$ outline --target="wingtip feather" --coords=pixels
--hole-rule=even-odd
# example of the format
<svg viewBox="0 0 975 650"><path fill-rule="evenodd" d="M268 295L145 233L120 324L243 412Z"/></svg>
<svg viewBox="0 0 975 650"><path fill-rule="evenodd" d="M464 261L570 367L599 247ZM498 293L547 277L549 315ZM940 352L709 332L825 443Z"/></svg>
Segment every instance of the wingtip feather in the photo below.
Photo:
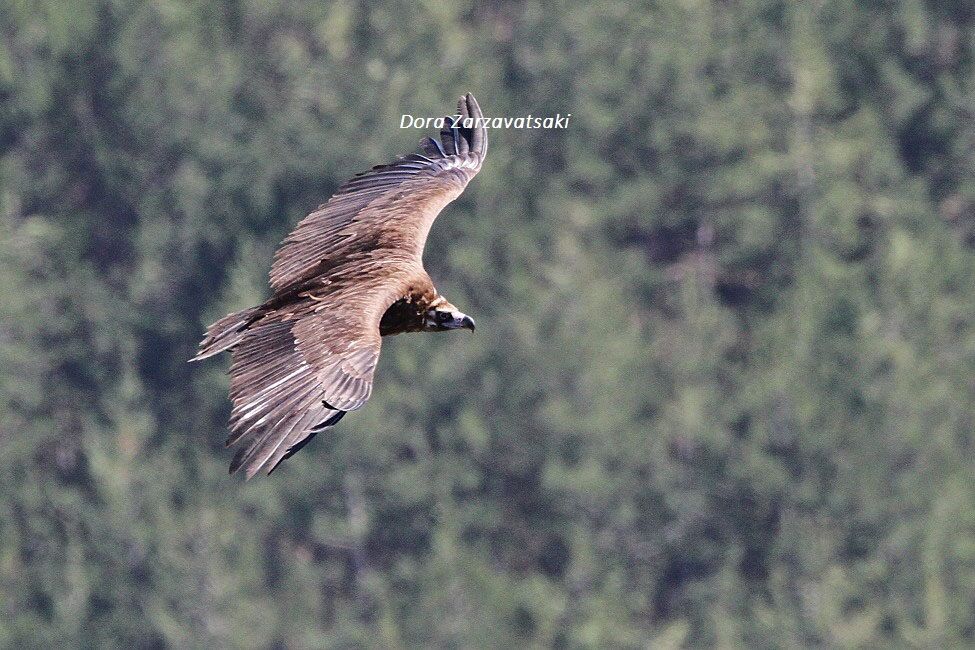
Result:
<svg viewBox="0 0 975 650"><path fill-rule="evenodd" d="M479 124L479 120L484 117L480 107L472 93L468 92L466 95L466 102L470 116L474 119L475 123L472 131L471 142L471 148L472 152L478 154L483 161L487 148L487 129L483 124Z"/></svg>
<svg viewBox="0 0 975 650"><path fill-rule="evenodd" d="M437 149L442 149L445 156L476 154L482 161L487 151L487 135L486 126L478 120L484 117L480 107L472 93L469 92L459 97L457 105L458 124L456 126L450 117L445 117L444 127L439 134L443 146L437 145ZM470 126L463 126L470 123L467 118L474 118L474 123ZM429 153L431 149L421 142L421 146Z"/></svg>

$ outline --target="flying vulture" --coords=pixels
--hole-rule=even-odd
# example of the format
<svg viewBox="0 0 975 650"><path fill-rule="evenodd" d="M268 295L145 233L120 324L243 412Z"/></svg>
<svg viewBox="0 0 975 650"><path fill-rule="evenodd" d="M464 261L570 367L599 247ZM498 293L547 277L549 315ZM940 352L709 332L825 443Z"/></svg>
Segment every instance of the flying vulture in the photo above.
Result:
<svg viewBox="0 0 975 650"><path fill-rule="evenodd" d="M474 328L474 321L439 294L421 262L427 234L440 211L460 194L482 165L489 144L480 109L471 93L459 99L457 116L445 118L439 141L425 137L420 143L425 154L412 154L352 177L324 204L301 221L276 252L269 276L274 295L261 305L225 316L209 327L193 362L230 350L232 354L230 397L233 403L226 444L239 446L230 467L231 474L242 468L249 479L264 468L269 473L309 442L318 432L337 423L348 412L360 408L369 399L383 336L407 332L432 332Z"/></svg>

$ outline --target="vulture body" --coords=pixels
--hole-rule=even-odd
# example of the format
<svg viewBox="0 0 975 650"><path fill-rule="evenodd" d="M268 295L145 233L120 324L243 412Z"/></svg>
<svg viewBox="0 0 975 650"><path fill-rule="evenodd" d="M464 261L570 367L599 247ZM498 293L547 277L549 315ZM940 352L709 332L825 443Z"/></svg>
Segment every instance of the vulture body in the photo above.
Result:
<svg viewBox="0 0 975 650"><path fill-rule="evenodd" d="M457 116L446 118L440 141L425 137L421 144L425 154L412 154L353 177L323 205L303 219L277 250L269 277L273 296L261 305L225 316L208 328L194 362L229 350L232 354L230 395L233 403L227 446L240 446L230 466L231 473L243 469L249 479L261 470L271 471L323 429L335 424L348 412L359 408L369 399L383 336L401 333L474 328L474 322L440 295L421 264L426 237L438 213L459 195L480 168L487 150L487 135L477 101L469 94L459 99Z"/></svg>

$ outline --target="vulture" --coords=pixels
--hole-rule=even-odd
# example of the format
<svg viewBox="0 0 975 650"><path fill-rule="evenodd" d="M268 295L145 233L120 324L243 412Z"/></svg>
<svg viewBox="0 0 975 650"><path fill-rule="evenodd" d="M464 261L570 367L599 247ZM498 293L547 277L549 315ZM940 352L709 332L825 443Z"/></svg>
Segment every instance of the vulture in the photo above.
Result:
<svg viewBox="0 0 975 650"><path fill-rule="evenodd" d="M226 445L239 447L230 466L231 474L243 469L248 479L264 469L269 474L284 460L296 453L321 431L336 424L347 413L363 406L370 396L383 336L412 332L434 332L475 328L475 322L439 293L422 265L422 254L429 231L440 210L459 196L480 169L487 151L488 137L478 102L469 93L459 99L457 116L445 117L439 140L427 137L420 142L424 154L411 154L352 177L324 204L304 218L284 240L275 254L270 272L271 297L261 305L226 315L208 328L193 362L231 351L230 390L232 408Z"/></svg>

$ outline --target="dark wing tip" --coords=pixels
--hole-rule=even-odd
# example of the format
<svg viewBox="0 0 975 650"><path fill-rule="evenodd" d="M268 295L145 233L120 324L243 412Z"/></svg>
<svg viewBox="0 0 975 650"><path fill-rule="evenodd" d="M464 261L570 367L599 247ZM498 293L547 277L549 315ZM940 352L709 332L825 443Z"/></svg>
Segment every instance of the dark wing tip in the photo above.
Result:
<svg viewBox="0 0 975 650"><path fill-rule="evenodd" d="M289 448L282 457L272 464L268 463L267 475L269 476L280 466L282 462L290 458L294 455L310 442L316 435L327 428L335 425L347 413L344 411L336 411L325 420L310 429L308 435Z"/></svg>
<svg viewBox="0 0 975 650"><path fill-rule="evenodd" d="M483 160L487 150L487 132L486 125L482 122L483 115L477 101L471 93L467 93L459 98L455 115L445 117L445 122L440 134L442 146L436 145L437 152L427 143L421 142L425 152L432 155L439 153L445 157L456 155L476 154Z"/></svg>
<svg viewBox="0 0 975 650"><path fill-rule="evenodd" d="M472 152L478 154L482 161L486 155L488 142L486 125L482 123L483 118L483 114L480 107L472 93L468 92L465 97L467 107L469 114L474 121L472 132L471 147Z"/></svg>
<svg viewBox="0 0 975 650"><path fill-rule="evenodd" d="M240 469L250 449L246 447L243 447L236 452L229 467L229 474L233 475Z"/></svg>
<svg viewBox="0 0 975 650"><path fill-rule="evenodd" d="M420 142L421 147L426 154L435 158L442 158L448 156L440 142L433 138L428 137L424 137Z"/></svg>
<svg viewBox="0 0 975 650"><path fill-rule="evenodd" d="M440 138L447 156L452 156L458 154L458 141L460 137L459 130L456 126L454 116L448 115L443 117L444 123L440 133Z"/></svg>

